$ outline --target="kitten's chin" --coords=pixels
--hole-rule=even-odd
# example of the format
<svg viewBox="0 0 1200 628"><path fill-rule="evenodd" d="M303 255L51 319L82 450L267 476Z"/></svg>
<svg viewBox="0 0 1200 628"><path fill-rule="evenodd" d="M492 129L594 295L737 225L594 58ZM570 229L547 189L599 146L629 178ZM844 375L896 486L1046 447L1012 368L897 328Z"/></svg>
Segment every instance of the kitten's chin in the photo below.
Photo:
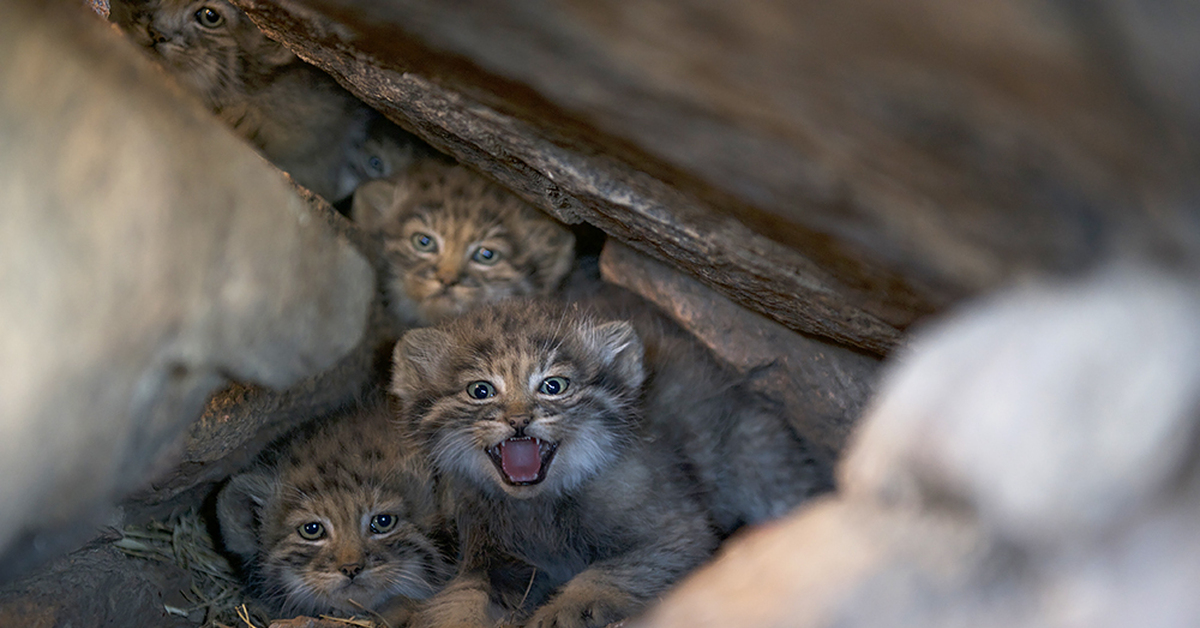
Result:
<svg viewBox="0 0 1200 628"><path fill-rule="evenodd" d="M366 610L374 609L392 597L390 593L376 586L356 583L350 583L334 591L324 593L321 597L325 598L329 607L341 612L351 614L358 614Z"/></svg>

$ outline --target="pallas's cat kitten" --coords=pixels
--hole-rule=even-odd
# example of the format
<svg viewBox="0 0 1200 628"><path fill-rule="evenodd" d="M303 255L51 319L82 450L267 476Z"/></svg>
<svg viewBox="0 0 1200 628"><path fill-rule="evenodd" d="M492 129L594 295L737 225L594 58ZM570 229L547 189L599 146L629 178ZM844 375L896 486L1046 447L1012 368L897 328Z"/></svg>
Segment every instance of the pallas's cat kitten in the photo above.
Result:
<svg viewBox="0 0 1200 628"><path fill-rule="evenodd" d="M224 547L241 559L254 595L281 615L360 614L375 610L394 620L405 618L414 600L424 599L436 592L449 575L444 529L436 506L432 479L420 453L404 440L385 401L375 400L323 420L268 451L256 467L232 478L217 496L217 512Z"/></svg>
<svg viewBox="0 0 1200 628"><path fill-rule="evenodd" d="M110 18L147 50L214 112L298 182L333 202L348 196L365 179L389 175L391 171L365 172L364 162L388 163L381 155L411 153L421 142L381 117L338 85L329 75L302 61L281 45L267 38L241 11L224 0L112 0Z"/></svg>
<svg viewBox="0 0 1200 628"><path fill-rule="evenodd" d="M414 620L414 626L484 626L498 620L497 598L513 596L489 575L505 563L522 562L536 568L544 595L527 626L602 626L633 614L712 553L719 540L740 525L774 517L833 484L829 468L785 422L684 333L660 318L634 313L631 320L607 320L580 306L517 298L474 311L434 327L410 330L396 347L393 389L402 400L403 413L454 498L462 561L458 575Z"/></svg>
<svg viewBox="0 0 1200 628"><path fill-rule="evenodd" d="M352 219L382 237L390 274L387 288L390 312L405 326L428 325L486 303L521 295L545 295L556 289L570 271L574 260L574 236L569 230L502 187L459 164L439 159L422 159L387 179L365 183L353 196Z"/></svg>

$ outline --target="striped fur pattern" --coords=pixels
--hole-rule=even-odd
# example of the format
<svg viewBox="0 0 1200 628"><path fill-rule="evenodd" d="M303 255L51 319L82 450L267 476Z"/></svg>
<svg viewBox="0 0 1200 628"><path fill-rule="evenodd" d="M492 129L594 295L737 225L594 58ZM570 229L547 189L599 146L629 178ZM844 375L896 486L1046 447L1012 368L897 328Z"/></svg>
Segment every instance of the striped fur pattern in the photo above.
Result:
<svg viewBox="0 0 1200 628"><path fill-rule="evenodd" d="M406 613L412 601L431 597L448 577L449 569L431 478L423 460L398 432L386 404L378 402L349 411L300 434L270 453L258 467L234 477L218 496L217 507L224 547L241 558L257 596L284 616L325 614L364 615L367 609Z"/></svg>
<svg viewBox="0 0 1200 628"><path fill-rule="evenodd" d="M740 525L770 519L831 486L830 468L777 415L684 333L653 314L610 311L603 317L582 304L563 305L545 301L509 300L434 327L408 331L396 349L393 390L402 400L404 418L455 497L455 514L462 547L459 576L420 613L415 626L488 625L500 618L494 601L509 595L492 574L513 564L535 567L534 591L544 592L516 611L531 611L528 626L603 626L635 613L711 553L719 540ZM533 461L533 443L542 458Z"/></svg>
<svg viewBox="0 0 1200 628"><path fill-rule="evenodd" d="M425 326L485 304L521 295L545 295L555 290L573 267L574 237L570 231L505 189L461 165L438 159L423 159L388 179L365 183L354 195L352 218L382 238L391 275L388 281L389 307L396 319L406 326Z"/></svg>

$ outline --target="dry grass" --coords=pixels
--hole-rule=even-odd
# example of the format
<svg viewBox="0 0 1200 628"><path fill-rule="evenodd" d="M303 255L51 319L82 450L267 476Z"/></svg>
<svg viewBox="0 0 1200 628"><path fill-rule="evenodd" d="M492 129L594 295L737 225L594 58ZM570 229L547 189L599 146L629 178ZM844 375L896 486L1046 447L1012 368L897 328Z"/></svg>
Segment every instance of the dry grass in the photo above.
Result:
<svg viewBox="0 0 1200 628"><path fill-rule="evenodd" d="M202 628L264 628L270 624L267 615L246 600L240 583L227 560L217 552L203 520L196 511L189 511L163 522L152 522L144 526L130 526L121 531L122 537L112 544L130 557L176 564L191 575L191 590L181 592L190 605L185 608L166 607L167 612L188 617L203 616Z"/></svg>

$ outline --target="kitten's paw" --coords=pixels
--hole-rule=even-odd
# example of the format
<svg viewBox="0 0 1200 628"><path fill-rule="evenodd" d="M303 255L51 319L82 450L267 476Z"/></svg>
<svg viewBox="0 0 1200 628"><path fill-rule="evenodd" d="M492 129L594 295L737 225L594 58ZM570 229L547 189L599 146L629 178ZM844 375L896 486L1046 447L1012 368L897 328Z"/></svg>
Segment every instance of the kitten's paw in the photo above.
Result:
<svg viewBox="0 0 1200 628"><path fill-rule="evenodd" d="M574 590L569 588L538 609L527 623L525 628L602 628L625 618L638 610L638 606L630 596L616 591L581 587Z"/></svg>
<svg viewBox="0 0 1200 628"><path fill-rule="evenodd" d="M489 615L489 597L487 591L469 586L452 586L430 599L419 612L413 615L409 628L485 628L495 623Z"/></svg>

